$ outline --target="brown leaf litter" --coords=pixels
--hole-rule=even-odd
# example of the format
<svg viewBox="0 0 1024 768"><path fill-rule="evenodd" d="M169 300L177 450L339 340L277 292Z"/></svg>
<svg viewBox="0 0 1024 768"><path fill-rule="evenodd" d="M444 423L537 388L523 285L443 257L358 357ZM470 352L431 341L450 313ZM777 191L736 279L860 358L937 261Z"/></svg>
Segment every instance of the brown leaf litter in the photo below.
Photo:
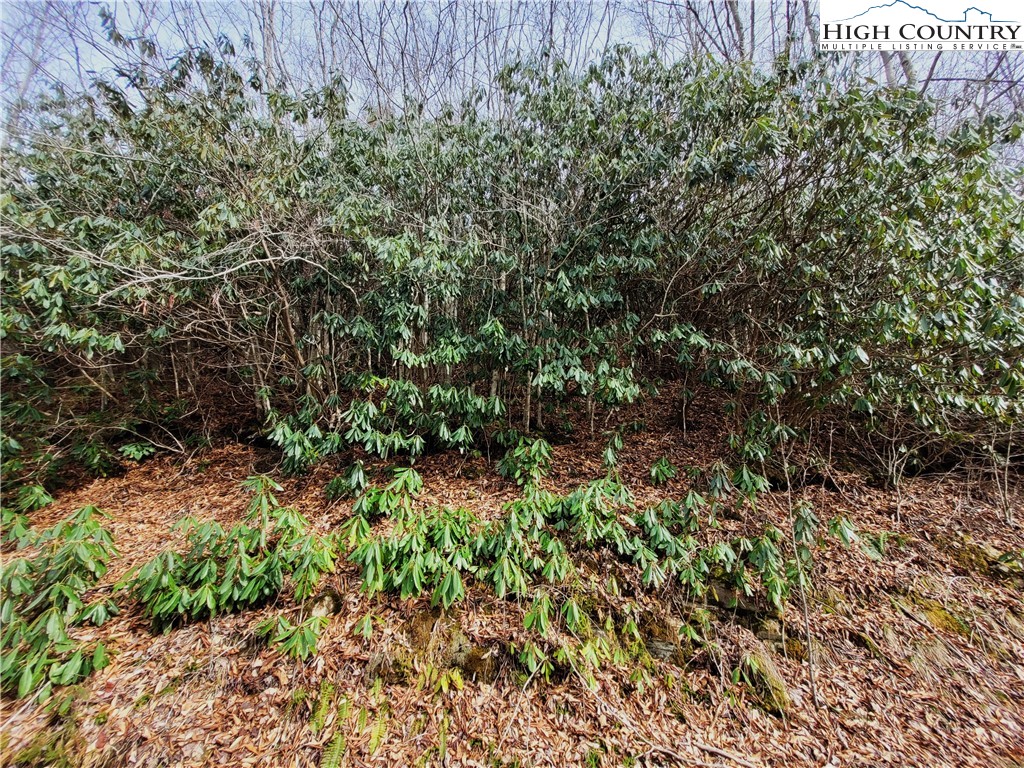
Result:
<svg viewBox="0 0 1024 768"><path fill-rule="evenodd" d="M332 747L346 766L670 766L1019 766L1024 764L1024 612L1020 576L997 572L990 554L1024 549L1024 534L955 476L908 480L898 523L893 516L893 494L846 473L835 491L820 485L801 489L823 520L841 513L885 545L880 562L830 542L817 555L810 611L810 643L795 600L779 619L744 615L709 602L706 644L655 654L631 649L628 664L596 672L594 690L571 668L546 681L525 673L508 647L529 639L522 627L523 606L473 585L465 602L443 615L426 601L362 594L356 567L343 561L332 581L342 601L310 662L294 662L254 640L255 625L278 612L299 610L288 600L154 635L137 607L122 595L122 613L101 628L82 631L109 644L112 664L70 692L74 701L64 719L32 704L5 699L0 756L4 764L107 766L318 766ZM107 511L119 552L103 584L111 585L128 570L182 539L171 527L185 515L231 522L242 515L247 499L239 484L269 457L255 448L229 443L184 463L161 457L63 494L32 522L47 526L87 503ZM620 459L622 476L642 505L684 492L683 472L664 488L651 487L648 469L663 454L679 468L713 461L716 428L691 423L689 433L676 428L628 434ZM687 621L695 607L675 587L646 592L628 568L601 555L578 561L582 577L605 597L596 614L633 611L653 640L657 628ZM426 457L416 464L426 483L421 503L464 506L489 520L519 493L483 460L448 454ZM343 464L325 463L306 477L286 480L280 500L301 510L323 532L350 515L350 501L327 502L322 487ZM562 492L601 474L602 437L556 446L549 487ZM778 493L742 519L722 521L729 535L772 521L784 525L784 497ZM734 671L747 669L751 658L762 658L780 687L775 704L750 672L735 682ZM429 675L460 667L465 684L438 691ZM375 632L369 642L353 634L355 624L372 612ZM813 660L817 691L812 691L808 658ZM606 587L613 574L620 589Z"/></svg>

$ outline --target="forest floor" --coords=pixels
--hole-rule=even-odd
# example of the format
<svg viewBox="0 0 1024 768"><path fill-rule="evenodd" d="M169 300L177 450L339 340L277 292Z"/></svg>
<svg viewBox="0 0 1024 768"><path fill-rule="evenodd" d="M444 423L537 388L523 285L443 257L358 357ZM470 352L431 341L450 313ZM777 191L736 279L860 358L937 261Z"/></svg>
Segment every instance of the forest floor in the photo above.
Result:
<svg viewBox="0 0 1024 768"><path fill-rule="evenodd" d="M299 610L289 600L156 634L137 606L122 594L120 616L79 636L107 641L112 663L74 689L63 689L64 713L22 701L4 701L0 761L3 765L146 766L314 766L332 763L351 766L912 766L1024 766L1024 577L1012 555L1024 549L1024 504L1017 494L1017 524L1007 525L988 488L958 473L908 479L897 520L895 493L869 484L859 473L835 470L826 481L800 489L822 520L844 514L884 555L878 560L829 540L816 555L808 612L810 643L797 596L779 618L708 602L694 606L677 587L634 591L627 576L609 580L626 566L609 555L588 554L576 566L601 599L589 606L598 620L637 616L641 641L621 640L629 663L601 668L595 690L570 668L546 680L527 675L508 646L524 643L523 606L477 585L448 613L430 609L429 600L363 595L357 567L343 559L330 579L342 600L310 661L294 661L254 640L254 628L270 616ZM61 494L32 521L47 526L89 503L106 511L119 553L103 583L108 584L182 538L171 526L187 515L229 523L241 518L248 498L240 483L254 472L274 472L275 454L265 449L229 442L189 457L155 458ZM623 479L641 505L686 493L685 477L652 488L648 469L663 455L678 467L705 466L721 452L722 436L709 410L684 429L674 425L671 398L661 398L639 410L648 428L627 436L618 461ZM489 519L520 492L483 459L441 453L416 462L425 482L421 503L464 506ZM297 507L324 533L351 515L351 501L327 502L322 488L345 464L340 457L299 478L285 479L279 501ZM603 437L556 444L548 488L565 492L602 474ZM789 501L781 491L759 503L756 519L725 519L725 532L759 529L768 518L784 528ZM671 631L699 611L708 617L702 644L679 644ZM437 690L436 675L459 667L465 685ZM765 675L734 676L744 657L758 659ZM374 634L366 640L353 629L368 612L374 615Z"/></svg>

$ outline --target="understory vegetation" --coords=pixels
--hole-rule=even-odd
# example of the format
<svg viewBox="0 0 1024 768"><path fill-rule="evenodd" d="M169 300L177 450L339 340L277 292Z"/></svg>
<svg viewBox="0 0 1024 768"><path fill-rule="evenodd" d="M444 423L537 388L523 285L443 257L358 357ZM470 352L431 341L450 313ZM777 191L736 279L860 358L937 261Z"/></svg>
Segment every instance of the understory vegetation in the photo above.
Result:
<svg viewBox="0 0 1024 768"><path fill-rule="evenodd" d="M468 509L424 507L415 500L424 483L414 468L397 468L386 487L368 486L353 502L353 514L337 533L322 536L310 531L308 521L294 509L280 506L274 494L282 488L266 476L251 476L242 486L252 494L244 519L227 531L217 522L184 517L175 527L184 532L187 549L180 553L171 548L130 571L113 588L114 594L137 602L157 631L275 601L288 578L300 616L296 623L284 613L260 625L255 632L298 659L310 657L334 607L319 610L317 589L323 576L335 570L335 558L344 552L360 568L365 592L392 592L404 599L429 595L431 605L448 609L466 597L467 586L475 582L492 588L497 597L529 601L522 623L537 637L520 650L521 663L533 674L552 675L555 661L575 669L620 659L604 633L592 633L573 559L585 550L599 550L637 567L643 587L655 589L674 579L696 601L714 584L723 585L739 599L755 595L768 612L781 612L791 589L808 587L819 523L809 504L794 509L791 556L787 556L787 535L770 524L761 536L700 543L696 537L727 506L748 504L746 496L723 493L729 481L711 475L706 496L693 489L679 502L668 499L649 509L637 510L630 493L613 472L562 497L541 488L549 446L540 438L510 451L502 466L522 484L523 496L507 505L503 518L484 524ZM98 524L101 511L88 507L38 536L13 517L6 526L19 549L35 547L40 554L11 560L3 568L3 688L47 698L53 685L74 683L108 663L102 642L90 650L68 638L66 627L89 623L99 626L119 611L117 599L107 597L84 603L116 553L110 533ZM848 545L857 537L848 522L837 517L828 528ZM372 637L372 616L366 616L356 631ZM639 642L639 629L632 618L622 630ZM550 629L557 624L565 630L561 642ZM688 625L683 634L698 640L698 630Z"/></svg>
<svg viewBox="0 0 1024 768"><path fill-rule="evenodd" d="M851 427L885 480L945 459L1007 457L1020 413L1024 314L1020 175L995 161L999 148L1020 138L1021 122L995 117L938 131L931 103L910 90L835 86L810 64L767 72L695 59L670 65L620 49L579 76L558 65L512 67L500 78L501 110L472 99L429 115L412 102L396 113L349 116L341 85L292 98L266 91L258 76L245 77L220 55L194 51L162 69L147 66L85 99L51 99L38 107L38 128L5 152L3 200L3 444L5 477L53 485L69 462L101 474L160 450L182 451L201 438L212 385L228 386L241 414L280 448L285 472L301 472L320 458L355 447L382 458L487 449L498 431L559 431L566 412L585 412L592 430L614 426L614 411L671 379L718 389L727 396L737 466L764 476L785 442L814 436L837 422Z"/></svg>
<svg viewBox="0 0 1024 768"><path fill-rule="evenodd" d="M2 434L5 546L25 551L4 564L0 677L5 691L44 697L106 665L105 647L77 634L133 602L160 631L281 600L288 605L256 633L298 659L309 659L328 620L322 583L343 559L357 564L365 592L420 597L448 612L476 586L520 602L531 641L513 650L531 678L567 668L586 674L618 653L604 632L590 632L576 568L593 551L634 569L646 590L676 585L694 600L713 590L776 612L810 588L817 546L827 536L879 553L849 522L794 495L809 474L827 471L836 438L881 482L898 490L907 474L959 464L982 468L997 480L1007 521L1012 519L1009 488L1024 400L1024 219L1020 173L999 163L1000 148L1020 140L1021 121L992 117L938 129L933 104L912 90L861 85L839 89L813 64L762 69L691 58L671 65L621 48L580 74L550 61L510 67L498 81L499 107L478 97L431 112L410 101L401 109L352 116L341 84L292 98L232 66L230 52L193 51L162 68L147 64L81 99L57 95L37 105L35 131L13 139L2 160ZM49 531L35 533L30 518L75 471L106 475L158 453L190 453L219 436L218 429L274 445L281 475L302 474L336 453L348 468L324 489L329 500L351 499L351 516L327 533L275 497L281 486L263 474L245 481L251 500L243 520L231 527L188 515L177 526L184 540L109 585L100 583L116 550L99 511L88 507ZM630 424L621 413L669 384L681 387L677 418L685 428L698 390L721 401L728 460L687 468L662 457L642 472L659 489L685 477L687 491L638 505L618 463ZM520 493L492 520L471 509L423 503L416 459L445 450L490 459ZM575 437L606 440L603 474L562 495L547 484L553 442ZM773 491L786 494L789 518L783 527L759 517L759 501ZM723 515L755 520L758 535L714 536ZM697 642L700 622L679 629ZM372 615L358 629L372 636Z"/></svg>
<svg viewBox="0 0 1024 768"><path fill-rule="evenodd" d="M109 663L103 642L88 645L69 636L69 628L86 624L100 626L118 612L117 604L109 598L94 595L87 604L89 593L106 571L111 558L118 556L111 535L101 524L102 512L94 507L84 507L67 520L37 534L27 530L18 533L19 546L34 545L36 556L7 559L0 574L0 621L4 625L0 637L0 682L4 691L16 691L19 698L39 690L40 698L46 698L54 686L76 683Z"/></svg>

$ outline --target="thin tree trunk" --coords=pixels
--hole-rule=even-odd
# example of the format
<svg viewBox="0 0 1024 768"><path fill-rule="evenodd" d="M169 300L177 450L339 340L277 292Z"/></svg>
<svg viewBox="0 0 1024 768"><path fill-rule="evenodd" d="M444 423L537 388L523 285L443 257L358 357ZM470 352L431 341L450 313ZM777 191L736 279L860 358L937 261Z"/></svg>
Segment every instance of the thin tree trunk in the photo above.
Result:
<svg viewBox="0 0 1024 768"><path fill-rule="evenodd" d="M898 56L906 81L906 85L911 88L916 88L917 83L917 79L912 60L906 51L899 51Z"/></svg>
<svg viewBox="0 0 1024 768"><path fill-rule="evenodd" d="M879 52L882 60L887 86L890 88L897 88L897 83L895 73L892 62L892 56L891 52L884 50Z"/></svg>
<svg viewBox="0 0 1024 768"><path fill-rule="evenodd" d="M530 431L531 407L532 393L533 375L532 370L527 377L525 399L524 410L523 431L527 433Z"/></svg>

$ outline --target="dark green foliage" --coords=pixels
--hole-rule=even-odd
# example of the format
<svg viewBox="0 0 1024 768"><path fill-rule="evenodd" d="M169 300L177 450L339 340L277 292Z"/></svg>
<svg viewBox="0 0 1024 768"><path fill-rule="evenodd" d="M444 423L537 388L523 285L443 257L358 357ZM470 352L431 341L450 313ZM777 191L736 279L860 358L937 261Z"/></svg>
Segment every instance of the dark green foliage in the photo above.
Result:
<svg viewBox="0 0 1024 768"><path fill-rule="evenodd" d="M26 545L30 540L29 516L3 506L0 510L0 530L2 530L2 539L4 543L17 543L19 549Z"/></svg>
<svg viewBox="0 0 1024 768"><path fill-rule="evenodd" d="M520 437L516 446L508 451L498 465L498 471L504 476L514 481L520 485L535 484L546 475L550 467L551 447L546 441L540 438L530 440Z"/></svg>
<svg viewBox="0 0 1024 768"><path fill-rule="evenodd" d="M122 455L135 461L139 461L153 454L156 450L153 445L145 443L129 443L122 446L119 450Z"/></svg>
<svg viewBox="0 0 1024 768"><path fill-rule="evenodd" d="M76 683L109 663L103 643L90 645L74 640L72 628L86 624L100 626L119 610L110 598L90 598L88 594L106 572L110 558L117 555L111 535L100 523L103 512L89 505L77 511L73 516L38 534L26 530L20 537L21 543L34 545L38 553L33 556L7 559L0 575L0 626L0 683L4 691L23 697L37 691L40 698L46 698L54 686Z"/></svg>
<svg viewBox="0 0 1024 768"><path fill-rule="evenodd" d="M42 486L36 485L26 485L18 488L14 505L14 509L21 513L28 513L42 508L51 503L53 499Z"/></svg>
<svg viewBox="0 0 1024 768"><path fill-rule="evenodd" d="M429 592L432 604L447 608L464 597L467 577L491 586L499 597L533 595L534 604L526 615L527 628L536 628L544 635L556 613L540 584L563 584L573 571L572 554L584 549L601 549L638 568L643 585L655 588L674 578L697 597L703 595L712 579L721 579L749 596L759 589L772 608L780 610L795 585L808 584L818 523L809 505L800 504L794 515L795 559L785 560L780 530L768 525L760 537L739 537L702 546L695 536L710 521L714 503L692 489L682 502L667 500L653 507L636 511L630 492L612 476L585 485L561 499L528 483L522 498L507 505L504 518L482 524L468 510L444 508L415 511L407 495L370 490L355 503L355 510L372 508L392 518L395 524L387 535L375 535L368 520L358 513L346 526L352 560L361 566L364 585L369 592L388 591L409 599ZM830 529L847 542L855 536L848 524L835 523ZM579 623L579 610L564 606L563 615L568 625Z"/></svg>
<svg viewBox="0 0 1024 768"><path fill-rule="evenodd" d="M190 517L177 524L186 531L189 548L184 554L168 550L126 576L122 584L138 600L157 626L168 626L177 621L190 621L261 604L279 593L286 579L290 575L296 599L300 601L312 595L322 576L334 570L335 553L333 539L309 532L309 522L294 509L279 506L274 494L281 487L265 476L255 476L248 479L243 486L253 493L245 519L227 531L216 521L200 522ZM297 638L288 650L304 658L308 652L306 639L314 624L294 626L282 624L274 629L273 636L285 639Z"/></svg>
<svg viewBox="0 0 1024 768"><path fill-rule="evenodd" d="M512 66L495 85L493 114L471 101L426 114L414 107L362 121L350 116L343 90L332 87L295 98L263 93L221 56L196 50L169 65L148 61L128 94L107 83L84 101L45 103L35 117L44 140L15 139L5 154L0 216L3 243L3 450L5 476L44 479L71 457L100 473L112 471L118 455L143 457L142 428L161 435L208 376L224 377L247 394L291 472L351 445L383 458L440 449L473 450L497 427L539 428L565 410L607 411L650 390L648 360L674 360L678 376L725 393L742 492L754 492L749 469L770 458L784 431L804 428L814 418L853 420L873 445L892 447L886 470L896 482L922 444L939 439L966 452L1001 443L1020 411L1024 364L1024 270L1019 179L995 162L997 144L1018 140L1020 125L993 117L937 131L931 104L917 93L854 82L841 88L813 66L772 71L686 60L671 65L619 49L581 74L556 64ZM605 460L614 467L622 437L615 432ZM52 408L57 391L76 408Z"/></svg>
<svg viewBox="0 0 1024 768"><path fill-rule="evenodd" d="M851 80L841 88L814 65L766 69L689 59L672 64L618 49L580 74L553 60L512 66L498 79L487 111L475 100L426 112L415 106L357 118L337 86L292 97L269 92L221 56L193 50L171 64L143 61L126 94L109 82L74 104L55 97L33 116L39 137L13 137L3 157L0 205L1 468L15 503L2 512L5 542L31 544L27 513L46 503L62 468L73 461L100 475L147 456L204 402L206 384L222 381L251 406L289 473L343 450L388 460L438 451L506 450L497 469L524 490L499 519L483 522L467 509L421 508L422 477L408 466L372 483L360 461L324 489L329 500L353 496L352 515L340 532L369 589L452 607L476 583L524 603L533 640L515 652L530 675L623 653L606 637L589 637L577 648L550 646L557 629L581 630L589 619L572 600L557 599L583 552L599 552L651 589L674 583L698 597L720 582L777 609L811 578L820 524L812 507L796 501L787 525L763 525L759 535L716 540L710 532L730 511L754 512L772 477L792 485L801 441L848 426L853 447L891 485L935 456L1006 456L1024 408L1024 219L1019 174L998 164L998 144L1020 140L1021 123L992 117L937 129L933 105L918 93ZM300 514L277 505L272 482L256 477L246 520L226 530L215 521L183 520L189 548L162 554L133 574L126 585L159 626L265 603L290 583L301 602L333 566L335 538L315 535ZM730 457L690 474L687 495L639 510L618 474L629 430L614 417L665 380L680 379L689 413L700 395L721 403ZM603 439L607 475L562 497L542 488L551 465L550 427L584 420L594 441ZM32 653L25 690L75 678L95 663L70 646L51 664L50 637L33 616L4 630L5 653ZM38 592L63 622L101 621L107 608L79 606L24 560L4 570L5 613ZM309 658L326 621L300 613L264 624L262 633L299 659ZM665 457L649 469L652 484L675 486L676 470ZM838 519L828 529L848 544L858 537ZM98 553L75 566L87 588ZM4 687L22 684L11 679L18 657L4 656ZM370 614L355 629L370 638ZM621 634L637 634L633 616Z"/></svg>
<svg viewBox="0 0 1024 768"><path fill-rule="evenodd" d="M345 474L332 479L325 488L325 494L330 500L361 495L368 483L363 462L358 460L349 467Z"/></svg>
<svg viewBox="0 0 1024 768"><path fill-rule="evenodd" d="M371 592L381 590L397 592L404 598L430 592L433 605L442 604L446 609L465 596L462 574L475 572L473 553L475 517L465 509L432 509L423 514L408 512L397 517L395 531L386 538L366 537L353 552L350 558L362 567L365 587Z"/></svg>
<svg viewBox="0 0 1024 768"><path fill-rule="evenodd" d="M661 457L651 466L650 475L652 483L657 486L663 485L676 476L678 472L675 466L671 463L667 457Z"/></svg>
<svg viewBox="0 0 1024 768"><path fill-rule="evenodd" d="M320 635L330 619L324 616L311 616L295 625L289 619L283 616L277 616L262 623L256 630L257 634L265 638L270 642L280 647L283 652L293 657L304 661L315 651Z"/></svg>

